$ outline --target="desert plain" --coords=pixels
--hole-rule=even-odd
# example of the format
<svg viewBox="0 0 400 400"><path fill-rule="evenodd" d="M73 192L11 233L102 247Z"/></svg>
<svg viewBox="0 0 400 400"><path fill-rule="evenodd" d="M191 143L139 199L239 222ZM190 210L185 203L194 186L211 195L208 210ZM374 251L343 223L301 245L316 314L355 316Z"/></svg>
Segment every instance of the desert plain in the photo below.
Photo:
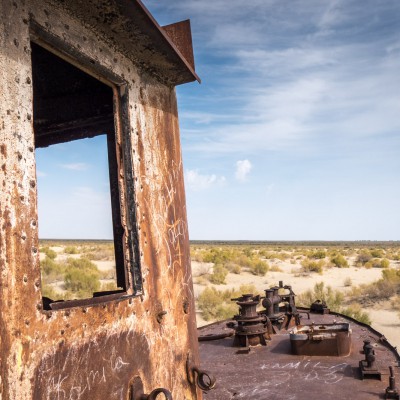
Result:
<svg viewBox="0 0 400 400"><path fill-rule="evenodd" d="M400 347L400 242L394 242L321 242L299 243L259 242L255 243L245 242L192 242L191 247L192 271L196 308L197 325L201 326L217 320L232 317L237 311L237 305L230 299L244 292L263 295L265 290L277 285L282 281L284 285L291 285L296 295L296 304L308 307L313 300L323 299L332 310L343 313L368 324L384 335L393 346ZM40 252L43 296L56 300L92 297L92 292L117 290L115 278L115 264L112 241L41 241Z"/></svg>

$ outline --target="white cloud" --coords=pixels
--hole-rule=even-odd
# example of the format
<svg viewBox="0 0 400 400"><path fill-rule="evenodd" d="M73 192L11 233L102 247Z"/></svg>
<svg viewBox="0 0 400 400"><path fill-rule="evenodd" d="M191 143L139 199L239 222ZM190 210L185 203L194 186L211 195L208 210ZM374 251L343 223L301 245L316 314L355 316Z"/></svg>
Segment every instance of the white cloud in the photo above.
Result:
<svg viewBox="0 0 400 400"><path fill-rule="evenodd" d="M249 160L245 159L246 160L240 160L236 162L236 170L235 175L236 179L242 182L244 182L247 178L247 176L250 172L252 168L252 165Z"/></svg>
<svg viewBox="0 0 400 400"><path fill-rule="evenodd" d="M46 177L47 175L48 174L42 171L38 170L36 172L37 177Z"/></svg>
<svg viewBox="0 0 400 400"><path fill-rule="evenodd" d="M342 13L340 9L341 3L340 5L341 2L337 0L331 0L333 1L327 3L326 9L324 13L322 15L319 22L318 21L318 26L322 29L328 29L330 28L339 22L344 18Z"/></svg>
<svg viewBox="0 0 400 400"><path fill-rule="evenodd" d="M65 169L77 171L81 171L86 170L88 169L89 165L85 163L70 163L66 164L61 164L60 166Z"/></svg>
<svg viewBox="0 0 400 400"><path fill-rule="evenodd" d="M198 172L198 170L187 170L185 173L185 178L188 188L197 191L204 190L214 185L223 184L226 180L224 176L219 177L215 174L207 175L203 175Z"/></svg>

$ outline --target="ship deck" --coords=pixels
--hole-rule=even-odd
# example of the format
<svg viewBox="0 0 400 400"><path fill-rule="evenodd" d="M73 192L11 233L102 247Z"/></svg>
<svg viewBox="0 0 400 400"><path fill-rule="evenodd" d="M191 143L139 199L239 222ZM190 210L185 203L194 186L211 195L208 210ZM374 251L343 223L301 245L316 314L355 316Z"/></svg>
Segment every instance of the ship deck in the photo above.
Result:
<svg viewBox="0 0 400 400"><path fill-rule="evenodd" d="M205 400L234 400L238 399L261 400L285 399L283 400L342 399L363 400L385 398L385 391L389 384L389 366L393 366L394 373L397 380L396 385L399 390L400 380L399 355L380 333L367 326L341 315L333 314L322 315L316 314L302 314L301 325L343 323L350 322L351 336L351 353L346 357L328 356L300 356L292 355L289 331L283 330L273 335L267 346L251 347L249 352L242 348L233 347L233 336L217 339L219 335L232 334L232 329L227 327L227 320L199 328L201 367L217 378L215 388L203 395ZM382 373L382 380L362 379L359 369L359 362L364 359L363 348L364 340L370 340L375 352L376 361L374 366Z"/></svg>

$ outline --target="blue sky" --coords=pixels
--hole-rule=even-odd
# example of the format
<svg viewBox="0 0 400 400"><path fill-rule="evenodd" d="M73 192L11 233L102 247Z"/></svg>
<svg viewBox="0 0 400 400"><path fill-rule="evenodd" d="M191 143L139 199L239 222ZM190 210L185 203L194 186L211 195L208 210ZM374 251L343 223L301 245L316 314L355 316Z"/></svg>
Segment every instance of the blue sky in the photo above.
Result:
<svg viewBox="0 0 400 400"><path fill-rule="evenodd" d="M190 235L191 239L293 240L400 240L399 186L400 162L400 3L396 0L373 1L367 0L301 0L254 0L247 2L232 0L171 0L167 1L143 0L161 25L191 18L196 67L203 84L193 83L177 87ZM85 188L87 197L98 199L99 210L106 205L104 186L93 187L91 175L97 172L97 158L80 158L78 150L73 159L64 160L61 154L55 160L63 174L89 175L88 185L71 186L69 193L59 192L66 201L77 188ZM39 179L39 220L41 237L66 237L58 233L61 225L45 227L49 205L44 206L45 181L52 181L48 175ZM110 223L102 229L99 214L94 218L88 206L84 214L88 219L84 234L94 238L111 235ZM86 164L84 169L67 169L66 164ZM48 164L38 164L39 171L46 175ZM67 222L64 232L73 232ZM68 183L70 175L63 175Z"/></svg>

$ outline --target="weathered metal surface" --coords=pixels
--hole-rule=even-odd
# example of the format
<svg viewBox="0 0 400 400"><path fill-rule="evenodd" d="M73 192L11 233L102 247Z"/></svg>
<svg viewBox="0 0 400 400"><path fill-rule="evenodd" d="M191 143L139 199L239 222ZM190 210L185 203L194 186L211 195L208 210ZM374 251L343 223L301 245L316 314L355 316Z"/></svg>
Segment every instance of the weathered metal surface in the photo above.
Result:
<svg viewBox="0 0 400 400"><path fill-rule="evenodd" d="M305 355L334 356L342 357L348 355L351 350L351 331L348 323L343 323L339 324L336 323L332 324L297 326L290 331L290 337L292 354L297 355Z"/></svg>
<svg viewBox="0 0 400 400"><path fill-rule="evenodd" d="M300 318L299 313L295 304L295 298L296 296L290 285L283 285L283 281L279 281L279 286L275 286L265 290L266 295L263 299L262 304L265 309L261 313L266 316L277 329L288 328L300 324Z"/></svg>
<svg viewBox="0 0 400 400"><path fill-rule="evenodd" d="M130 387L130 391L129 400L153 400L160 399L158 395L162 394L165 400L173 400L171 392L166 389L162 388L157 388L153 390L150 394L144 394L143 384L140 377L135 377Z"/></svg>
<svg viewBox="0 0 400 400"><path fill-rule="evenodd" d="M235 327L235 336L233 346L247 347L267 344L266 340L270 340L270 333L272 333L272 326L269 330L270 322L266 316L262 316L255 310L260 302L260 296L254 296L251 294L243 294L240 298L232 299L239 307L239 314L233 317L237 324Z"/></svg>
<svg viewBox="0 0 400 400"><path fill-rule="evenodd" d="M187 373L188 381L196 385L200 389L205 392L207 392L211 390L215 387L216 381L215 377L208 372L200 369L197 365L193 364L191 357L188 357L187 362Z"/></svg>
<svg viewBox="0 0 400 400"><path fill-rule="evenodd" d="M330 310L325 302L320 300L317 300L311 304L310 311L311 313L328 314L329 314Z"/></svg>
<svg viewBox="0 0 400 400"><path fill-rule="evenodd" d="M201 392L187 380L186 361L189 353L197 366L198 355L180 143L175 90L172 85L195 79L193 74L171 46L166 46L160 29L153 26L137 2L119 1L102 2L18 0L1 0L0 7L0 150L0 400L87 399L127 400L131 380L138 375L142 379L145 394L161 387L170 391L176 400L201 398ZM41 293L38 233L31 53L30 39L68 60L99 79L113 85L116 117L115 136L121 206L120 225L123 230L124 254L128 278L125 298L97 298L80 307L71 303L70 308L44 311ZM130 175L125 167L128 163L134 167ZM160 321L156 318L161 312L165 313ZM144 281L135 281L141 275Z"/></svg>
<svg viewBox="0 0 400 400"><path fill-rule="evenodd" d="M400 371L399 364L400 358L396 351L373 329L342 316L326 314L328 315L310 315L311 321L304 316L302 320L302 324L332 324L336 319L336 323L350 323L352 331L352 351L347 357L327 356L292 356L288 330L282 330L273 336L266 346L253 347L248 354L238 353L236 348L232 347L233 337L228 337L212 341L201 341L200 346L201 366L215 375L217 382L215 389L206 395L208 400L232 400L236 399L257 400L275 400L286 399L295 400L326 399L344 399L365 400L383 398L388 385L389 371L388 367L392 366L395 374L399 375ZM359 361L365 357L361 353L365 339L371 340L376 356L376 367L382 372L382 381L372 380L362 380L359 371ZM222 335L231 331L225 321L200 328L198 333L203 337L211 337L211 335Z"/></svg>
<svg viewBox="0 0 400 400"><path fill-rule="evenodd" d="M140 0L111 0L100 3L96 0L87 0L83 2L79 0L70 0L66 2L59 0L54 0L55 4L67 9L69 13L80 20L87 26L96 30L96 34L103 37L106 41L116 48L129 59L133 61L145 71L152 74L170 85L178 85L200 79L188 61L182 55L173 42L158 24ZM120 61L116 56L116 64Z"/></svg>
<svg viewBox="0 0 400 400"><path fill-rule="evenodd" d="M195 67L192 40L190 20L186 20L180 22L164 26L161 28L164 30L180 52L194 70Z"/></svg>
<svg viewBox="0 0 400 400"><path fill-rule="evenodd" d="M389 385L386 389L385 394L385 399L391 399L400 400L400 394L396 386L394 371L393 367L391 365L389 368L390 373L389 380Z"/></svg>
<svg viewBox="0 0 400 400"><path fill-rule="evenodd" d="M359 371L362 379L375 379L382 380L382 375L380 369L376 363L376 359L374 347L371 343L371 339L365 339L364 342L362 354L363 352L365 359L359 361Z"/></svg>

